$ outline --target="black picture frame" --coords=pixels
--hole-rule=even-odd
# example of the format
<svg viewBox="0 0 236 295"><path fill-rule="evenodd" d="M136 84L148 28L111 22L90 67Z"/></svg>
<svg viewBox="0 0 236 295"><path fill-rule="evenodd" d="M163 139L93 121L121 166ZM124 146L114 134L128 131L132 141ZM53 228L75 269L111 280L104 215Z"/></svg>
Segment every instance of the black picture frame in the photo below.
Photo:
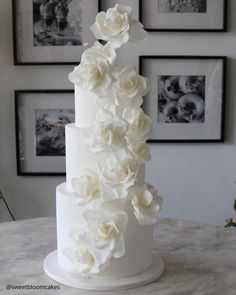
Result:
<svg viewBox="0 0 236 295"><path fill-rule="evenodd" d="M13 30L12 34L13 38L13 62L15 66L41 66L46 65L44 66L53 65L75 65L79 64L80 60L79 56L78 55L78 60L76 55L75 60L61 61L57 58L57 60L53 61L24 60L20 59L19 55L18 53L21 47L18 43L18 31L19 29L17 11L17 4L18 4L20 0L12 0L12 24ZM97 9L94 13L94 16L100 11L102 6L101 1L103 0L94 0L97 4ZM83 47L81 50L81 54L85 47L83 46L74 46L77 47ZM94 36L94 40L95 42L95 38ZM28 0L23 0L26 1ZM89 30L89 25L88 28Z"/></svg>
<svg viewBox="0 0 236 295"><path fill-rule="evenodd" d="M38 108L39 102L41 96L45 102L49 104L50 111L54 105L52 101L50 103L50 96L55 96L56 105L54 109L59 110L65 105L64 109L74 111L74 90L61 89L51 90L15 90L14 94L15 104L15 132L16 154L16 160L17 176L66 176L65 165L65 156L56 156L55 158L42 156L37 158L36 149L36 135L33 133L36 129L36 116L32 113L32 109L35 110L32 105L35 103ZM46 163L49 167L37 170L37 165L40 163L40 166ZM32 165L26 164L32 160L35 163ZM23 133L27 135L30 140L24 138ZM27 106L25 100L30 102L30 107ZM54 168L56 162L56 166L60 166L60 170ZM28 166L33 166L35 169L29 169ZM27 126L27 130L23 130L23 126ZM70 95L70 103L67 102ZM32 98L35 102L31 102ZM25 121L25 125L21 123ZM61 98L59 100L60 94ZM43 160L43 163L40 162Z"/></svg>
<svg viewBox="0 0 236 295"><path fill-rule="evenodd" d="M139 56L139 72L140 74L152 79L148 74L146 69L144 71L145 65L145 61L150 61L150 64L157 60L162 61L169 61L170 63L173 61L183 61L190 62L191 60L196 62L201 61L204 65L204 62L215 62L219 61L219 64L221 64L221 68L218 79L220 83L219 87L219 91L221 100L218 106L216 106L219 113L220 113L219 117L218 128L218 137L200 138L169 138L156 137L151 133L150 138L147 142L154 143L221 143L225 141L225 111L226 89L226 80L227 62L228 58L225 56L184 56L180 55L176 56L162 55L146 55L142 56ZM144 99L142 107L147 114L152 118L154 127L155 129L155 121L152 115L148 109L152 112L155 108L155 106L148 107L148 103L152 100L150 95L156 97L156 114L158 117L158 90L158 85L156 93L152 93L152 80L150 83L150 89L151 89ZM160 123L157 123L159 129L161 127ZM172 72L173 75L177 75L177 73ZM207 114L207 110L204 110L205 114ZM178 124L173 124L173 126L177 126ZM168 128L171 128L171 124L170 124ZM210 99L213 100L214 96ZM180 67L176 66L178 69ZM204 99L207 101L207 98ZM153 70L152 73L153 76Z"/></svg>
<svg viewBox="0 0 236 295"><path fill-rule="evenodd" d="M149 32L207 32L227 32L227 14L228 4L228 0L222 0L223 2L222 24L222 27L220 28L174 28L167 28L149 27L145 24L144 17L143 9L145 4L144 5L144 0L139 0L139 19L141 23L143 23L145 30ZM149 1L145 1L146 5L148 2Z"/></svg>

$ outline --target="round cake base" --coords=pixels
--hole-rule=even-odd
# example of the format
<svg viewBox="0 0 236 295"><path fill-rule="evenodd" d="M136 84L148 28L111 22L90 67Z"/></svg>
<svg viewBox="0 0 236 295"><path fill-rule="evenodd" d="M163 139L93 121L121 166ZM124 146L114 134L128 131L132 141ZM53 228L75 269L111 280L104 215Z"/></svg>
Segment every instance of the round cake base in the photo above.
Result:
<svg viewBox="0 0 236 295"><path fill-rule="evenodd" d="M145 271L136 275L125 278L113 279L100 279L95 277L88 279L82 279L69 274L59 267L57 260L57 250L55 250L46 257L44 261L44 270L47 275L52 279L60 283L71 287L89 290L119 290L138 287L149 283L157 279L163 274L164 270L164 264L163 260L160 255L156 254L157 253L153 254L153 259L151 267Z"/></svg>

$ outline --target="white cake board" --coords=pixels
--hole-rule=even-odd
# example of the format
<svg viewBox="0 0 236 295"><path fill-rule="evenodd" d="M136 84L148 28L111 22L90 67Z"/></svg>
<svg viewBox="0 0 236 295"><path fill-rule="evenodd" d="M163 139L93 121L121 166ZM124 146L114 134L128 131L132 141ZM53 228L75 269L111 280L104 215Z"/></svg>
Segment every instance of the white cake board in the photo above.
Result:
<svg viewBox="0 0 236 295"><path fill-rule="evenodd" d="M136 275L125 278L114 279L101 279L97 278L83 279L76 277L62 270L58 264L57 257L57 250L55 250L46 257L44 261L44 270L47 275L52 279L60 283L71 287L89 290L119 290L138 287L149 283L157 279L163 274L164 270L164 263L162 258L157 254L153 254L153 259L151 267L145 271Z"/></svg>

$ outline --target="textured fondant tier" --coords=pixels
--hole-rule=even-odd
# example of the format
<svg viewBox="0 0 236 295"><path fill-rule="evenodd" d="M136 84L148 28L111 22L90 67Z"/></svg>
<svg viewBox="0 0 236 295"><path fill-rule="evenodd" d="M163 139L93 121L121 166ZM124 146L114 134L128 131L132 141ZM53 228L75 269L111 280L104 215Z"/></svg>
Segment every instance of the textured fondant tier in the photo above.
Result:
<svg viewBox="0 0 236 295"><path fill-rule="evenodd" d="M75 125L78 127L84 128L88 127L94 122L96 115L96 114L100 107L97 102L96 99L96 94L86 91L86 92L80 88L76 85L75 86Z"/></svg>
<svg viewBox="0 0 236 295"><path fill-rule="evenodd" d="M123 257L118 259L112 258L110 264L106 270L95 276L103 278L118 278L132 276L145 270L151 265L152 259L152 252L153 230L152 225L144 226L140 226L137 221L133 213L132 206L125 203L118 208L117 205L111 205L103 206L103 213L109 212L107 213L115 212L119 209L125 211L128 216L128 222L124 237L126 253ZM61 268L68 272L72 272L73 265L69 259L63 254L64 250L73 246L73 242L69 236L71 230L79 227L85 227L85 224L82 215L85 210L89 210L87 206L76 206L76 199L71 193L66 190L66 184L64 183L57 187L56 197L57 207L57 238L58 262Z"/></svg>
<svg viewBox="0 0 236 295"><path fill-rule="evenodd" d="M67 124L66 127L66 174L67 190L71 192L73 191L72 186L72 178L80 176L85 169L90 169L96 172L97 170L97 162L103 155L96 156L91 152L89 148L84 142L84 129L75 126L75 124ZM145 164L141 164L139 170L137 178L137 183L141 184L144 182L145 172Z"/></svg>

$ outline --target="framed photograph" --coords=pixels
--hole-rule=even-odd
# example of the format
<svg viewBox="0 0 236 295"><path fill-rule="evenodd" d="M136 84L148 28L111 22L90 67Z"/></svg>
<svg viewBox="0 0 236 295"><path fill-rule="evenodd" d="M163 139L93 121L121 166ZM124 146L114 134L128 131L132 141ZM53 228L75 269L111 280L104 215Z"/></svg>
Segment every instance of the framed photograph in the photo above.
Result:
<svg viewBox="0 0 236 295"><path fill-rule="evenodd" d="M46 65L55 64L59 65L76 64L80 61L81 55L85 48L90 46L94 43L95 39L89 27L94 23L96 15L100 9L100 0L16 0L12 0L13 16L14 59L14 65Z"/></svg>
<svg viewBox="0 0 236 295"><path fill-rule="evenodd" d="M212 56L140 56L140 73L150 79L150 90L144 100L143 107L145 111L153 120L150 138L150 142L224 142L224 117L225 95L226 57L222 56L218 57Z"/></svg>
<svg viewBox="0 0 236 295"><path fill-rule="evenodd" d="M139 17L144 26L147 31L162 31L166 32L170 31L175 32L187 31L196 32L225 32L227 24L227 0L148 0L150 1L139 0Z"/></svg>
<svg viewBox="0 0 236 295"><path fill-rule="evenodd" d="M15 113L16 135L17 172L17 175L65 175L65 125L74 122L74 90L19 90L15 92Z"/></svg>

